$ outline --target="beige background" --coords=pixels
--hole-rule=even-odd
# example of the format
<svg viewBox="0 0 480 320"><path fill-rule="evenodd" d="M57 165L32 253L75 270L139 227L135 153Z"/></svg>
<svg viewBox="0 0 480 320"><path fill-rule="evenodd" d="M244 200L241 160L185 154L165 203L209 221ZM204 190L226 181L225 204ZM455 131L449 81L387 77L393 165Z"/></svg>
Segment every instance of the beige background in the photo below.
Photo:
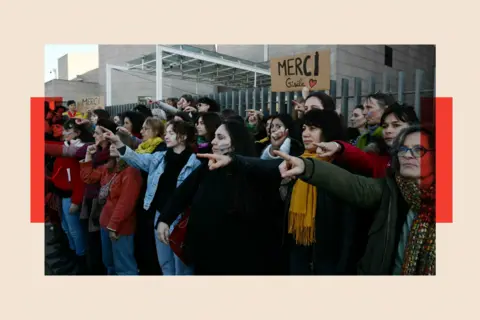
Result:
<svg viewBox="0 0 480 320"><path fill-rule="evenodd" d="M473 132L479 119L478 78L478 10L472 2L404 1L395 4L383 1L310 1L275 3L245 0L241 2L181 1L151 3L84 0L80 2L52 1L15 1L3 2L1 13L2 47L1 51L3 107L2 193L1 272L2 278L1 319L223 319L358 319L473 319L478 312L479 298L477 281L479 261L478 230L478 186L465 178L478 172L478 139ZM44 43L79 43L258 43L409 44L437 43L437 96L454 96L455 111L454 160L454 224L438 225L438 276L429 278L367 277L253 278L185 278L109 277L111 278L43 277L43 224L29 224L29 97L43 95L43 61Z"/></svg>

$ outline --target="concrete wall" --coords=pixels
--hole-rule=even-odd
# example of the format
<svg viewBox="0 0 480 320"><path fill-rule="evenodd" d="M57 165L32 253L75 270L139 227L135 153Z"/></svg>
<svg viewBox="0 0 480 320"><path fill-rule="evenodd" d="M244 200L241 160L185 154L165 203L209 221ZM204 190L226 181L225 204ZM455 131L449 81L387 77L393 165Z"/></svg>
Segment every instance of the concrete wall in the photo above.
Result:
<svg viewBox="0 0 480 320"><path fill-rule="evenodd" d="M91 82L98 83L99 81L99 68L96 68L78 76L74 79L72 80L82 80L85 82Z"/></svg>
<svg viewBox="0 0 480 320"><path fill-rule="evenodd" d="M405 71L405 91L413 91L415 88L415 70L420 69L424 71L424 89L433 89L434 83L435 47L427 45L391 45L393 53L393 62L391 68L385 65L385 45L339 45L337 49L336 61L337 79L337 96L341 95L341 78L349 79L349 94L354 95L354 77L358 77L362 79L362 94L368 94L370 77L375 76L376 90L380 91L383 87L383 73L388 72L390 81L390 92L398 92L398 71ZM414 101L414 94L409 94L405 96L405 102L413 105ZM349 105L350 109L353 108L353 100ZM337 101L338 106L341 101Z"/></svg>
<svg viewBox="0 0 480 320"><path fill-rule="evenodd" d="M78 76L98 67L98 52L90 52L86 53L70 53L65 55L58 59L58 78L62 80L72 80Z"/></svg>
<svg viewBox="0 0 480 320"><path fill-rule="evenodd" d="M83 98L98 96L102 95L100 85L97 83L75 81L71 81L54 79L45 83L45 96L50 97L61 97L65 100L79 100Z"/></svg>
<svg viewBox="0 0 480 320"><path fill-rule="evenodd" d="M112 104L117 104L136 103L139 96L150 96L155 97L156 93L155 80L155 76L151 76L135 72L136 76L117 71L112 71ZM148 54L155 52L155 45L99 45L99 83L102 88L102 92L105 96L106 74L105 68L106 64L119 65L124 66L126 62ZM174 79L163 78L163 98L172 97L178 97L185 93L194 94L197 90L195 82L191 82ZM198 83L198 94L208 94L214 92L215 86ZM215 50L214 45L194 45L209 50Z"/></svg>
<svg viewBox="0 0 480 320"><path fill-rule="evenodd" d="M57 69L58 75L58 79L64 80L68 80L68 54L63 56L58 59L58 71Z"/></svg>

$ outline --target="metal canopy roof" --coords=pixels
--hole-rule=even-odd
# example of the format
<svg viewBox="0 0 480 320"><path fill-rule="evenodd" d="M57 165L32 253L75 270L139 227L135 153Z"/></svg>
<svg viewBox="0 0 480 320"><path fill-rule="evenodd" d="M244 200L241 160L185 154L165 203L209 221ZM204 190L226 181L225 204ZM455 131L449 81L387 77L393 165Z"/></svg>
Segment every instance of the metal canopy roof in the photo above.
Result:
<svg viewBox="0 0 480 320"><path fill-rule="evenodd" d="M175 45L169 46L157 45L161 58L164 77L200 82L237 89L257 87L270 85L270 73L269 62L254 62L187 45ZM152 75L156 75L156 66L157 52L154 52L127 62L127 69Z"/></svg>

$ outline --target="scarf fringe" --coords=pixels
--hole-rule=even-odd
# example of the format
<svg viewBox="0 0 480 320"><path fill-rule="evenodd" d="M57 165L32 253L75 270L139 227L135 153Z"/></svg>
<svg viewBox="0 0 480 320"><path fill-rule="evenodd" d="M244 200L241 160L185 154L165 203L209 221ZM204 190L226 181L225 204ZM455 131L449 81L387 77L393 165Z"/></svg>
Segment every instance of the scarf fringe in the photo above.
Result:
<svg viewBox="0 0 480 320"><path fill-rule="evenodd" d="M315 220L317 205L317 188L301 180L297 180L292 191L289 211L288 224L288 233L293 235L297 244L304 245L310 245L316 242ZM331 161L331 158L320 158L314 153L306 152L300 157L305 158L315 158L324 161Z"/></svg>
<svg viewBox="0 0 480 320"><path fill-rule="evenodd" d="M306 218L308 217L304 214L297 213L293 212L290 212L289 216L288 227L289 225L288 233L293 235L294 239L295 237L296 244L305 245L307 246L315 243L315 218L313 218L313 223L309 226L305 226L308 222Z"/></svg>

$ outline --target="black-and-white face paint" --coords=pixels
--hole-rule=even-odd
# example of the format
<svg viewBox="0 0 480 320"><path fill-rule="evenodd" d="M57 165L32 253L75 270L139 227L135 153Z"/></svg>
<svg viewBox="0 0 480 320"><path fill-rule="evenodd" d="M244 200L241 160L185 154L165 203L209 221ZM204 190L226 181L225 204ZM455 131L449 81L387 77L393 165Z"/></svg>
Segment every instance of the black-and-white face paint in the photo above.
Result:
<svg viewBox="0 0 480 320"><path fill-rule="evenodd" d="M165 135L165 139L164 139L167 146L167 148L172 148L176 147L179 143L178 140L177 135L173 130L173 126L171 125L169 125L166 130Z"/></svg>
<svg viewBox="0 0 480 320"><path fill-rule="evenodd" d="M288 134L288 132L281 120L277 118L272 121L270 129L271 131L271 136L272 140L281 140L285 138Z"/></svg>
<svg viewBox="0 0 480 320"><path fill-rule="evenodd" d="M214 140L210 143L212 143L212 152L215 154L225 154L229 153L233 151L231 143L231 139L229 134L227 130L226 129L225 125L221 125L216 131Z"/></svg>

